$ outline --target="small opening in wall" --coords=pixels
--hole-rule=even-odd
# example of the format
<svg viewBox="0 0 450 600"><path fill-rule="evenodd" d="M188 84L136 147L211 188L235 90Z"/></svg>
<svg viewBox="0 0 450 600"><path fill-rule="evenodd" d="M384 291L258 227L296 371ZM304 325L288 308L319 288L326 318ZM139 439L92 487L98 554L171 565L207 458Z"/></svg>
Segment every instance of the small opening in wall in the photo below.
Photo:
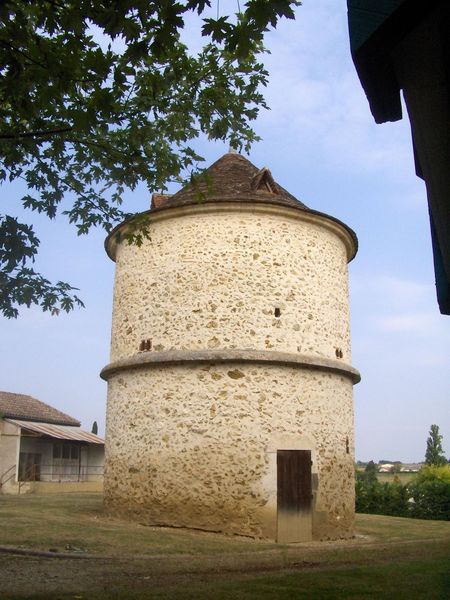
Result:
<svg viewBox="0 0 450 600"><path fill-rule="evenodd" d="M346 437L346 454L349 454L350 453L349 444L349 439L350 438Z"/></svg>
<svg viewBox="0 0 450 600"><path fill-rule="evenodd" d="M150 351L152 347L152 343L151 339L145 339L147 340L142 340L139 347L139 351L143 352L144 351Z"/></svg>
<svg viewBox="0 0 450 600"><path fill-rule="evenodd" d="M342 349L338 348L336 348L335 351L336 357L339 358L343 358L343 354Z"/></svg>
<svg viewBox="0 0 450 600"><path fill-rule="evenodd" d="M274 311L274 315L277 319L278 318L281 316L281 311L279 307L275 307Z"/></svg>

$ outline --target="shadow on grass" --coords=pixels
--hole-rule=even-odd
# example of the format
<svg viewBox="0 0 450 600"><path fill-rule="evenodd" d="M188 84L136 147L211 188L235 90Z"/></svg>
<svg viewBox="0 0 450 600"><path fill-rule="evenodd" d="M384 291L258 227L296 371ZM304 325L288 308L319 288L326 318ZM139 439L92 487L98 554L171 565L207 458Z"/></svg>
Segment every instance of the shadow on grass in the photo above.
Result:
<svg viewBox="0 0 450 600"><path fill-rule="evenodd" d="M153 586L150 577L146 587L138 590L129 589L96 591L92 593L1 596L10 600L76 600L182 600L317 600L374 600L447 600L450 596L450 558L446 559L417 561L412 563L400 563L381 566L293 572L271 575L256 576L252 575L205 578L203 582L166 582L163 590L160 586Z"/></svg>

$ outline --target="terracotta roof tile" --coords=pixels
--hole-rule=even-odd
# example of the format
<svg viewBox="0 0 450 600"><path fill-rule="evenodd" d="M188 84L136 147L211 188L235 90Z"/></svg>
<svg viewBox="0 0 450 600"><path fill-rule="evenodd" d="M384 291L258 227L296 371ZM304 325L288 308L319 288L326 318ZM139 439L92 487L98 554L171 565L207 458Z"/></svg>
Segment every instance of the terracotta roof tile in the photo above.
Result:
<svg viewBox="0 0 450 600"><path fill-rule="evenodd" d="M310 208L298 200L275 181L270 171L267 167L259 169L243 156L234 152L229 152L215 162L193 181L173 195L155 193L152 198L151 209L140 215L150 215L189 205L199 205L210 202L262 203L289 207L325 218L339 224L349 233L354 243L354 249L350 261L356 253L358 243L355 233L347 226L338 219ZM114 248L117 241L116 236L122 227L133 220L132 216L129 221L125 221L117 226L110 232L105 241L105 248L108 256L115 261L115 252Z"/></svg>
<svg viewBox="0 0 450 600"><path fill-rule="evenodd" d="M230 152L224 155L202 173L195 182L190 183L159 205L153 203L153 210L162 210L177 206L206 202L229 201L252 201L293 206L307 210L309 209L278 184L274 180L268 168L259 169L243 156L239 154Z"/></svg>
<svg viewBox="0 0 450 600"><path fill-rule="evenodd" d="M166 203L171 198L171 194L155 193L153 193L152 198L151 204L151 208L158 208Z"/></svg>
<svg viewBox="0 0 450 600"><path fill-rule="evenodd" d="M0 391L0 417L15 418L25 420L63 425L67 425L80 426L80 422L72 417L28 395Z"/></svg>

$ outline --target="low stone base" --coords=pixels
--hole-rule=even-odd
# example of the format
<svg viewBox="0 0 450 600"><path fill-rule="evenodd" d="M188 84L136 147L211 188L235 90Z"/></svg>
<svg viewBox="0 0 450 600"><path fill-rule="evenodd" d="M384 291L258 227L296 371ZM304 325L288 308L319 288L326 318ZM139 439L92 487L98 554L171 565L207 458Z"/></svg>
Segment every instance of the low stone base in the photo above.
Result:
<svg viewBox="0 0 450 600"><path fill-rule="evenodd" d="M20 491L19 488L19 483L12 484L3 486L1 492L4 494L14 495L21 494L46 494L69 493L86 493L103 492L103 480L98 481L76 482L24 482L20 484Z"/></svg>

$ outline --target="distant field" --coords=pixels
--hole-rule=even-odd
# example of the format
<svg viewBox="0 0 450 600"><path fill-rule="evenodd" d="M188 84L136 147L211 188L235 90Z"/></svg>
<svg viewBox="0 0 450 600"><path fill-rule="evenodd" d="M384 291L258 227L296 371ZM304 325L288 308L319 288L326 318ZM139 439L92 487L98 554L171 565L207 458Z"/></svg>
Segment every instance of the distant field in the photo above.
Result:
<svg viewBox="0 0 450 600"><path fill-rule="evenodd" d="M417 520L375 515L357 514L356 538L348 540L285 545L189 530L146 526L108 517L103 513L101 494L62 494L45 496L0 496L0 522L5 523L0 537L0 598L8 600L30 599L37 600L149 600L156 599L179 600L334 600L338 599L417 600L443 600L449 597L450 583L450 522Z"/></svg>
<svg viewBox="0 0 450 600"><path fill-rule="evenodd" d="M395 477L397 476L402 484L405 484L412 480L417 476L418 472L402 472L397 474L389 473L377 473L377 477L378 481L383 482L387 482L392 483ZM361 473L364 472L364 468L357 468L357 471Z"/></svg>
<svg viewBox="0 0 450 600"><path fill-rule="evenodd" d="M417 476L417 473L402 473L404 472L396 474L390 473L378 473L377 476L378 481L383 482L387 482L392 483L395 477L397 476L402 484L406 484Z"/></svg>

